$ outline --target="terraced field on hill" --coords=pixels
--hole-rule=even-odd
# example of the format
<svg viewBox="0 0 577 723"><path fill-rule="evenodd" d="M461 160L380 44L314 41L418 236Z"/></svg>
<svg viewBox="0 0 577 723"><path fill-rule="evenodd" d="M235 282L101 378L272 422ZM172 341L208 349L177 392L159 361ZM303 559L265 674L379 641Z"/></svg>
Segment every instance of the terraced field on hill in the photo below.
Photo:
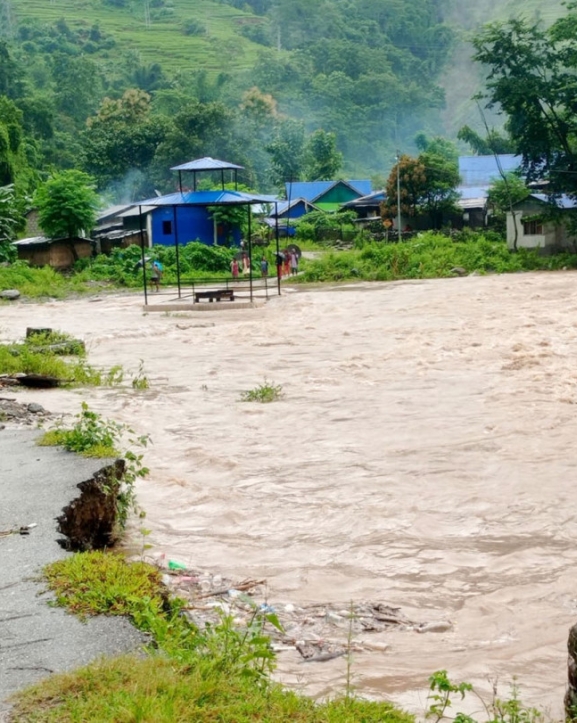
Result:
<svg viewBox="0 0 577 723"><path fill-rule="evenodd" d="M90 26L97 23L102 30L113 35L118 42L138 53L144 63L159 62L165 70L173 72L205 69L212 73L248 69L254 64L260 47L234 32L243 23L254 22L255 17L224 4L213 3L207 0L174 0L174 17L153 21L147 28L143 8L134 13L124 8L107 6L95 0L12 0L12 13L16 20L33 18L51 23L63 17L72 28L79 25ZM182 22L193 18L206 27L208 33L204 36L192 36L183 34Z"/></svg>

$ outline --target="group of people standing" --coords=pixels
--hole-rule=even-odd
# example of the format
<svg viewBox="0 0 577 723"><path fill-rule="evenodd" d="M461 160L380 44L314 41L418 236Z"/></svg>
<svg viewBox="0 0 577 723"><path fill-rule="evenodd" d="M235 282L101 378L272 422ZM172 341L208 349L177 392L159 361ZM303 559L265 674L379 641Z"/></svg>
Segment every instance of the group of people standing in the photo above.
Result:
<svg viewBox="0 0 577 723"><path fill-rule="evenodd" d="M299 259L298 255L294 249L287 249L276 254L276 259L277 273L280 278L290 275L296 275L298 272Z"/></svg>
<svg viewBox="0 0 577 723"><path fill-rule="evenodd" d="M283 251L279 251L276 255L276 260L277 274L279 278L290 275L296 275L298 272L299 258L294 249L287 249ZM231 262L230 266L233 279L238 279L241 269L243 274L250 273L250 261L246 253L243 252L240 261L235 257ZM264 254L260 261L260 270L262 278L267 278L269 271L269 262Z"/></svg>

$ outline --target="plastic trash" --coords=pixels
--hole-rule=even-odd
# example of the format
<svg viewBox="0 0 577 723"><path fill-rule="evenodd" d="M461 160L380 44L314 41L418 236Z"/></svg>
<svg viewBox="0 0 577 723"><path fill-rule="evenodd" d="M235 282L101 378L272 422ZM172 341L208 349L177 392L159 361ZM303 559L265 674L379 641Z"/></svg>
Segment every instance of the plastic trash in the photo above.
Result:
<svg viewBox="0 0 577 723"><path fill-rule="evenodd" d="M179 563L175 561L169 560L168 565L168 569L171 570L186 570L187 568L185 564Z"/></svg>

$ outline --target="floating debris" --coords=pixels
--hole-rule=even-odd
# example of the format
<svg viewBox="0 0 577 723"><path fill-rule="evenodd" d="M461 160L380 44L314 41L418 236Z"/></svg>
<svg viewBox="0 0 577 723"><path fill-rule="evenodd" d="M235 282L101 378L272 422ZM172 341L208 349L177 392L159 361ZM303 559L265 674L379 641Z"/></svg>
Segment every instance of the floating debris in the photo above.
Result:
<svg viewBox="0 0 577 723"><path fill-rule="evenodd" d="M217 624L223 615L230 615L238 627L247 627L258 614L275 621L265 629L271 640L271 649L277 653L296 653L302 663L321 663L336 659L352 651L386 653L391 644L378 640L357 639L362 635L385 634L390 631L445 632L453 629L449 621L416 622L404 616L400 608L381 602L362 602L343 607L343 603L322 603L299 605L292 602L273 601L269 600L266 579L227 580L220 575L211 575L189 569L181 563L169 561L163 579L171 593L187 601L183 609L188 618L199 628Z"/></svg>

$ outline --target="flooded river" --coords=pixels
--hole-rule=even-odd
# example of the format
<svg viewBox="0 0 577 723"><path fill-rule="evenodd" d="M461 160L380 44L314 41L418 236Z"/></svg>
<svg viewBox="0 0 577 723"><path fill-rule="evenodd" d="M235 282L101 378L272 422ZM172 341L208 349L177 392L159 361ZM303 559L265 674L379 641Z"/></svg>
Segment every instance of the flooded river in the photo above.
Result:
<svg viewBox="0 0 577 723"><path fill-rule="evenodd" d="M49 326L85 338L93 364L123 364L128 380L123 389L21 392L18 397L38 401L53 412L77 412L83 399L100 412L153 437L145 459L152 473L138 488L139 501L146 510L152 553L234 578L267 577L270 598L290 602L378 600L398 606L414 620L451 620L451 631L421 635L408 631L386 634L389 650L356 656L352 667L361 694L390 698L415 711L423 710L428 674L440 668L487 691L498 677L502 694L516 675L524 698L560 716L566 676L567 628L577 620L577 523L574 484L577 461L577 274L565 272L348 286L288 292L259 309L180 314L143 313L140 298L130 295L0 307L0 335L3 340L24 336L26 326ZM278 677L317 696L344 689L345 664L342 659L315 665L281 667ZM241 393L266 381L283 386L284 398L269 405L240 402ZM141 361L151 389L135 392L129 384Z"/></svg>

